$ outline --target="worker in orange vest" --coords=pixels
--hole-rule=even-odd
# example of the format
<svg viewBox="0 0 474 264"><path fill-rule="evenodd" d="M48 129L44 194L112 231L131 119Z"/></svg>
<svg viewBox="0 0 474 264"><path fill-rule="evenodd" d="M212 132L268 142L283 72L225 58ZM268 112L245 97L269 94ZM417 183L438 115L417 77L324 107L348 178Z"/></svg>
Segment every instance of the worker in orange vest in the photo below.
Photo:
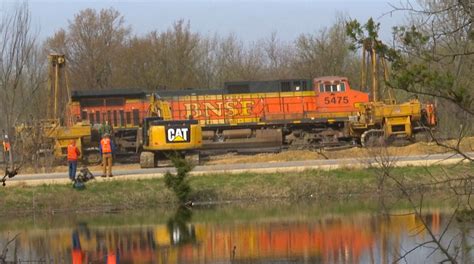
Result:
<svg viewBox="0 0 474 264"><path fill-rule="evenodd" d="M120 255L118 250L117 248L117 253L113 252L115 251L109 250L109 251L106 257L106 263L109 264L119 264L120 262Z"/></svg>
<svg viewBox="0 0 474 264"><path fill-rule="evenodd" d="M112 142L108 133L105 133L100 143L100 151L102 155L102 159L103 173L102 177L112 177L112 155L114 146Z"/></svg>
<svg viewBox="0 0 474 264"><path fill-rule="evenodd" d="M69 177L73 182L75 178L76 177L77 163L78 157L80 156L80 152L76 145L76 144L75 140L71 140L70 143L67 148L67 156L69 172Z"/></svg>
<svg viewBox="0 0 474 264"><path fill-rule="evenodd" d="M5 131L3 131L4 135L4 138L2 142L3 146L4 160L6 162L10 159L9 154L10 154L11 146L9 140L8 135L5 134Z"/></svg>

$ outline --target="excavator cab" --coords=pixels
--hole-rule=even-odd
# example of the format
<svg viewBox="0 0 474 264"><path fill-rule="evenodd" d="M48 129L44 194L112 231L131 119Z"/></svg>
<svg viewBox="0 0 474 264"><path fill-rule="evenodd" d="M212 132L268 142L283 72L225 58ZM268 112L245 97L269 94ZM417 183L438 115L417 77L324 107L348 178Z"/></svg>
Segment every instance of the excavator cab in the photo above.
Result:
<svg viewBox="0 0 474 264"><path fill-rule="evenodd" d="M150 105L148 117L144 119L141 134L142 142L141 147L142 151L140 154L140 166L143 168L152 168L158 166L158 161L168 159L169 154L177 154L195 162L199 162L199 149L202 145L202 129L197 120L171 120L171 111L169 103L161 99L155 95L150 96Z"/></svg>

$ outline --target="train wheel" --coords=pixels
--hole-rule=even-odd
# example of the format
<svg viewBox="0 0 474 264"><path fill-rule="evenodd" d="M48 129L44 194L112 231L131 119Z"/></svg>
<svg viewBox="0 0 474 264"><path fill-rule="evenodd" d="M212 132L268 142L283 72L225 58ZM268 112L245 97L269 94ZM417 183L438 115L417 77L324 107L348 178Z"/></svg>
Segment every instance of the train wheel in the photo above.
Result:
<svg viewBox="0 0 474 264"><path fill-rule="evenodd" d="M374 147L386 145L385 144L384 134L383 130L373 129L366 131L361 135L361 145L364 147Z"/></svg>
<svg viewBox="0 0 474 264"><path fill-rule="evenodd" d="M145 152L141 152L140 157L140 167L143 168L154 168L155 166L155 155L153 152L149 152L143 151Z"/></svg>

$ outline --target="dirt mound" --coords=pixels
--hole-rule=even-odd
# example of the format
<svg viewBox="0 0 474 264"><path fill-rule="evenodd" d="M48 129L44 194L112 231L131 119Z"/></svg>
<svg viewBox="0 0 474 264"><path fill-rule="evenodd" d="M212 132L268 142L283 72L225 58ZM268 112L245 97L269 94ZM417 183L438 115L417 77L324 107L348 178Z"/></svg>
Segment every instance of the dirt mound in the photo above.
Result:
<svg viewBox="0 0 474 264"><path fill-rule="evenodd" d="M361 158L376 155L381 149L370 149L358 147L352 147L354 148L334 151L327 151L293 150L286 151L279 153L266 153L251 155L247 155L227 154L214 157L208 162L205 164L228 164L243 163L266 162L294 161L301 160L328 159L351 158ZM400 147L388 147L383 150L390 155L397 156L426 155L453 152L451 149L437 145L435 142L426 143L420 142ZM462 139L460 146L462 151L469 152L474 151L474 137ZM446 140L448 141L439 142L449 146L454 147L458 144L457 140Z"/></svg>
<svg viewBox="0 0 474 264"><path fill-rule="evenodd" d="M380 153L380 149L370 149L358 147L334 151L291 150L278 153L266 153L250 155L227 154L215 156L211 156L209 161L204 162L205 165L224 164L267 162L295 161L304 160L327 159L356 158L361 158L373 156ZM454 152L448 148L437 145L435 142L425 143L420 142L400 147L390 147L384 148L385 153L394 156L425 155ZM54 166L48 169L42 168L35 170L30 167L26 167L22 168L22 173L68 172L67 166ZM474 152L474 137L470 137L463 139L460 143L461 150L467 152ZM140 169L139 164L114 164L113 170L128 169ZM457 140L448 140L439 143L454 147L458 144ZM91 171L102 171L101 165L97 166L88 166Z"/></svg>

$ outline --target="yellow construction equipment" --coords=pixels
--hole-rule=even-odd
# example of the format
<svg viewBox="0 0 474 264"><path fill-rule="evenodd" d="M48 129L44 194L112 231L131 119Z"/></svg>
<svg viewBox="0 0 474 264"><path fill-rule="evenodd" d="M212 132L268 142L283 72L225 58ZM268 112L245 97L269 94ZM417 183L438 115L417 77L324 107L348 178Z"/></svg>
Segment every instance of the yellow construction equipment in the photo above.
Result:
<svg viewBox="0 0 474 264"><path fill-rule="evenodd" d="M100 156L97 147L99 143L91 141L91 128L90 124L77 123L68 127L64 126L65 115L67 102L70 102L70 93L67 80L65 55L61 54L51 54L48 56L49 66L48 91L47 118L34 123L22 124L16 127L16 132L23 144L24 150L33 150L39 156L43 156L52 155L55 160L65 160L67 155L67 146L71 140L75 140L77 146L81 152L80 158L84 161L93 164L100 163Z"/></svg>
<svg viewBox="0 0 474 264"><path fill-rule="evenodd" d="M381 44L379 40L371 39L365 39L363 47L361 68L361 88L367 87L367 76L371 75L370 103L361 103L356 106L359 110L359 115L356 120L352 120L351 125L352 133L360 137L362 146L380 145L380 143L389 142L399 139L409 140L414 139L429 139L429 132L437 125L436 118L435 108L433 104L423 104L417 99L412 99L404 103L397 103L394 97L391 89L388 89L388 99L381 101L379 99L379 65L382 65L383 77L386 83L389 77L387 64L383 56L379 56L376 51L375 46ZM366 69L366 61L370 62L370 69Z"/></svg>
<svg viewBox="0 0 474 264"><path fill-rule="evenodd" d="M153 93L150 98L150 107L148 115L150 117L145 118L141 130L141 136L142 142L141 146L142 150L140 156L140 166L143 168L149 168L156 167L160 160L168 159L172 155L178 155L194 162L199 162L199 149L202 145L202 131L201 126L197 120L183 120L175 121L171 120L171 111L169 103L160 99Z"/></svg>

